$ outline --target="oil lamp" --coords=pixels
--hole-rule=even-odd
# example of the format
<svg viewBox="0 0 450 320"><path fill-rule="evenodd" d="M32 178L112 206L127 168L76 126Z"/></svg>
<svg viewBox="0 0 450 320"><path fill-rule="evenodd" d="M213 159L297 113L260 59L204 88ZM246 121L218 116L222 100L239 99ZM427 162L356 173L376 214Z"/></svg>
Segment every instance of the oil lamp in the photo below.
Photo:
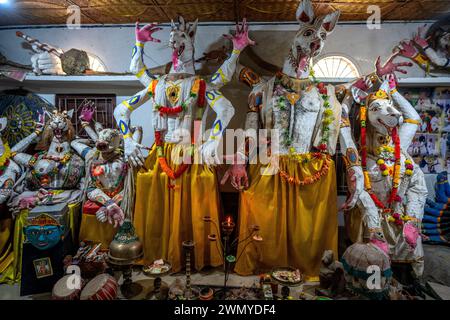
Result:
<svg viewBox="0 0 450 320"><path fill-rule="evenodd" d="M217 235L213 233L208 235L209 241L214 242L219 240L221 251L221 255L224 266L224 285L222 291L223 297L225 298L226 291L230 270L230 266L238 261L241 255L236 258L232 253L239 243L247 242L246 243L242 251L252 242L257 243L263 241L263 238L258 234L260 227L256 225L252 225L250 229L250 233L240 241L238 235L234 240L230 242L230 237L235 228L235 224L231 215L227 215L220 225L222 238L220 240ZM204 216L202 220L206 223L212 223L216 230L217 234L220 234L218 224L209 216ZM217 247L220 252L219 246L217 246Z"/></svg>

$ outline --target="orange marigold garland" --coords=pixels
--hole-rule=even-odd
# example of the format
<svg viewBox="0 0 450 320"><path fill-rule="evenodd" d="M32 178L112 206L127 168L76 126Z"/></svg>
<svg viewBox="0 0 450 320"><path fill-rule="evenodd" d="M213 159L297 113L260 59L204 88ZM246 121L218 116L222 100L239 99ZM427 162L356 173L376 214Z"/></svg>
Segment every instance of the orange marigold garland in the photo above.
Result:
<svg viewBox="0 0 450 320"><path fill-rule="evenodd" d="M312 158L324 159L324 162L320 170L314 174L302 180L296 177L291 176L285 171L280 169L279 174L281 178L289 183L302 186L312 184L319 180L319 179L327 174L329 170L330 166L329 161L330 163L330 155L318 152L312 154Z"/></svg>
<svg viewBox="0 0 450 320"><path fill-rule="evenodd" d="M190 164L185 163L183 162L175 171L170 167L164 154L163 146L164 144L161 131L155 130L155 142L157 150L157 156L159 164L161 168L167 175L171 180L175 180L179 177L189 168ZM190 99L195 100L193 99L197 98L197 107L200 109L204 108L205 104L206 84L203 79L198 78L194 82L191 89L190 95ZM172 107L162 106L156 106L156 107L160 113L170 115L178 114L186 109L187 105L191 103L191 101L186 102L182 102L181 106ZM153 99L155 96L155 92L157 80L153 80L149 87L148 93ZM174 185L169 183L169 188L174 188Z"/></svg>

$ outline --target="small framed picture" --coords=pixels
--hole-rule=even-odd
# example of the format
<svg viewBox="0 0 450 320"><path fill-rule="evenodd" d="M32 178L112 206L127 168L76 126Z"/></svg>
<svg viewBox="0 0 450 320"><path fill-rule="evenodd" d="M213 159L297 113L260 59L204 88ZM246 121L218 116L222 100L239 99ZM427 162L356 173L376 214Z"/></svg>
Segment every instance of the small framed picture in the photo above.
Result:
<svg viewBox="0 0 450 320"><path fill-rule="evenodd" d="M49 257L45 257L47 258L43 258L35 260L33 262L35 270L36 276L38 279L50 276L54 275L53 274L53 270L51 265L51 261Z"/></svg>

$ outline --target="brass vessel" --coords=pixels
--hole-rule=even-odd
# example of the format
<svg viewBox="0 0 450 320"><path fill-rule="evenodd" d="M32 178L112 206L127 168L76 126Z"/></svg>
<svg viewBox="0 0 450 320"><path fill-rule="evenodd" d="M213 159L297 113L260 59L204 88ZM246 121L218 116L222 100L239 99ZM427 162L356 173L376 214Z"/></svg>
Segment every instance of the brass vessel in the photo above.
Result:
<svg viewBox="0 0 450 320"><path fill-rule="evenodd" d="M143 254L143 246L136 234L134 227L130 220L125 220L123 224L119 229L112 242L110 243L108 256L111 263L117 265L126 265L133 264L134 261L141 258Z"/></svg>

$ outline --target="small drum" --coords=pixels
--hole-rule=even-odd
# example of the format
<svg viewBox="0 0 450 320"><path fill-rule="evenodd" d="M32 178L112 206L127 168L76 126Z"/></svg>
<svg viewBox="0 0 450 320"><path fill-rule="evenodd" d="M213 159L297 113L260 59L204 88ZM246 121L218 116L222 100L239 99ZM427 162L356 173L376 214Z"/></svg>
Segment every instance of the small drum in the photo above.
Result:
<svg viewBox="0 0 450 320"><path fill-rule="evenodd" d="M81 293L80 300L113 300L117 297L118 289L118 284L116 280L111 276L107 274L100 274L87 283L83 289Z"/></svg>
<svg viewBox="0 0 450 320"><path fill-rule="evenodd" d="M52 293L52 299L55 300L78 300L80 296L81 288L72 288L71 283L72 282L70 278L73 275L66 275L57 281L53 288ZM81 287L82 283L80 286Z"/></svg>

